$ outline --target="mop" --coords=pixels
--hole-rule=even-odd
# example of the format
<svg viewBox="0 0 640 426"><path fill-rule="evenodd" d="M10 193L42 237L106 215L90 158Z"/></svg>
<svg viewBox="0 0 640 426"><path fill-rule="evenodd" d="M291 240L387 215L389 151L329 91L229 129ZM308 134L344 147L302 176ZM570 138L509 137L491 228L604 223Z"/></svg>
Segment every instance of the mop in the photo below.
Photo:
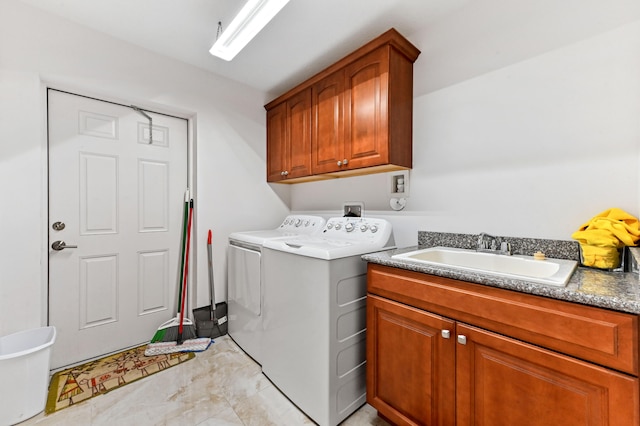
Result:
<svg viewBox="0 0 640 426"><path fill-rule="evenodd" d="M160 326L156 336L162 329L163 341L154 341L156 335L148 345L145 351L145 356L149 356L179 352L197 352L206 350L211 343L211 338L195 338L196 334L195 329L192 322L184 317L185 302L187 294L188 260L189 262L191 229L193 210L193 199L189 201L189 216L187 230L186 252L184 266L184 278L182 282L181 306L179 314L178 326L174 327L175 318ZM174 337L174 333L177 327L177 336Z"/></svg>

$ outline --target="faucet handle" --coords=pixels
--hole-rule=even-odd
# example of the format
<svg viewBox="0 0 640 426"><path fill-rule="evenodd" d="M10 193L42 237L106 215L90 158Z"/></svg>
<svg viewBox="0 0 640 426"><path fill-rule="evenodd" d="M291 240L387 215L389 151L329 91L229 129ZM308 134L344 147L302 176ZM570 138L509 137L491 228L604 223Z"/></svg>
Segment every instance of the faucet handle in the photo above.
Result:
<svg viewBox="0 0 640 426"><path fill-rule="evenodd" d="M503 241L501 244L501 246L500 251L506 254L512 255L512 251L510 243Z"/></svg>
<svg viewBox="0 0 640 426"><path fill-rule="evenodd" d="M490 249L491 245L490 240L491 242L491 236L485 233L480 233L478 237L478 243L477 247L480 249Z"/></svg>

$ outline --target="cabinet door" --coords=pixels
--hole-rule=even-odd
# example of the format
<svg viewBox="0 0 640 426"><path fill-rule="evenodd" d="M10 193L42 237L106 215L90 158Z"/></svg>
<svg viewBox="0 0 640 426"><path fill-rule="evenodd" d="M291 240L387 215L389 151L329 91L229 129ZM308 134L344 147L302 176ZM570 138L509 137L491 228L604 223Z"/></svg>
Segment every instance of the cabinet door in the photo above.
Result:
<svg viewBox="0 0 640 426"><path fill-rule="evenodd" d="M273 182L282 180L286 178L282 173L287 170L286 157L287 159L287 109L286 102L284 102L267 111L267 182Z"/></svg>
<svg viewBox="0 0 640 426"><path fill-rule="evenodd" d="M287 178L293 178L311 175L311 89L309 88L287 100L287 124L288 136L287 134L288 159Z"/></svg>
<svg viewBox="0 0 640 426"><path fill-rule="evenodd" d="M453 425L455 420L455 323L445 318L385 299L374 296L367 296L367 402L377 409L381 415L398 425ZM443 337L443 331L450 332L450 338Z"/></svg>
<svg viewBox="0 0 640 426"><path fill-rule="evenodd" d="M293 96L286 101L272 108L267 111L267 181L274 182L286 179L307 176L311 174L311 89L307 89Z"/></svg>
<svg viewBox="0 0 640 426"><path fill-rule="evenodd" d="M466 338L466 344L457 344L457 377L456 381L457 399L457 425L489 425L493 426L532 425L546 426L551 425L639 425L639 386L638 379L528 344L473 327L457 323L457 334Z"/></svg>
<svg viewBox="0 0 640 426"><path fill-rule="evenodd" d="M388 134L388 109L389 47L385 46L370 53L345 68L345 157L348 161L348 168L359 168L387 164L389 159Z"/></svg>
<svg viewBox="0 0 640 426"><path fill-rule="evenodd" d="M344 81L344 69L323 79L312 87L313 122L312 145L312 174L333 172L341 170L344 157L344 124L343 103Z"/></svg>

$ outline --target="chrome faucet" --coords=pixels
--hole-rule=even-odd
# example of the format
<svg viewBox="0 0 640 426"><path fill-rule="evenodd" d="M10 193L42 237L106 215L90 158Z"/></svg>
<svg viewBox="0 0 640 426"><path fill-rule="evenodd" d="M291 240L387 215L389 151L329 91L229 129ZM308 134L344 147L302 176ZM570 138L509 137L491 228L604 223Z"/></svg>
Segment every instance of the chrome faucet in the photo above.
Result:
<svg viewBox="0 0 640 426"><path fill-rule="evenodd" d="M500 247L498 247L498 238L494 236L490 235L486 233L479 233L476 251L507 255L512 255L512 251L510 243L503 241L500 243Z"/></svg>

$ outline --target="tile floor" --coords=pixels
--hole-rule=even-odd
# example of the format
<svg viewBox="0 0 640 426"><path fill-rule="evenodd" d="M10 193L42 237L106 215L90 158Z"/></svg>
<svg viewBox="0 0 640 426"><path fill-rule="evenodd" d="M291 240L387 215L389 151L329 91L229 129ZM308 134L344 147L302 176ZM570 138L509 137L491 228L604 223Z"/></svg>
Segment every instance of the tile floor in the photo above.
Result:
<svg viewBox="0 0 640 426"><path fill-rule="evenodd" d="M295 407L261 372L260 366L244 353L227 335L215 339L207 351L197 354L195 359L76 405L46 416L42 413L19 425L136 425L225 426L229 425L250 426L276 425L281 426L313 425L314 423ZM366 425L385 426L389 424L377 417L375 408L365 405L343 422L342 426L359 426Z"/></svg>

